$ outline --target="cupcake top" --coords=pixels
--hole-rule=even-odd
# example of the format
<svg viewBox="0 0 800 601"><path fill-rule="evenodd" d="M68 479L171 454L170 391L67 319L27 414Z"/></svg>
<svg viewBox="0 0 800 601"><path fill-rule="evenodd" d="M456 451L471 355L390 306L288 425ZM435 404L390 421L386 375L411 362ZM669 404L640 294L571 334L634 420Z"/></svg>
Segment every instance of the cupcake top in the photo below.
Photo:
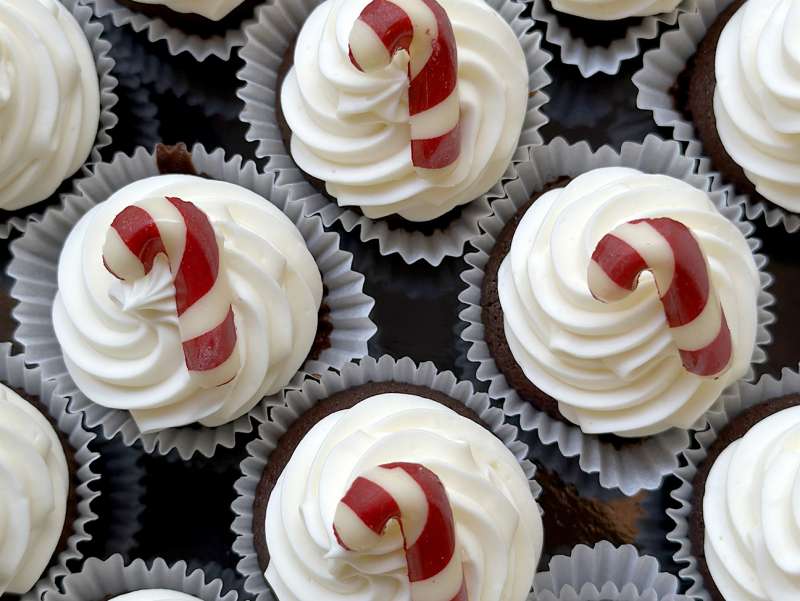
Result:
<svg viewBox="0 0 800 601"><path fill-rule="evenodd" d="M318 422L299 443L270 496L266 516L266 538L271 559L265 576L280 601L329 601L351 599L383 599L410 600L409 569L405 558L402 534L397 523L391 521L370 552L347 551L339 541L350 540L341 529L334 531L334 520L342 528L337 510L348 489L379 466L403 462L421 465L439 479L449 499L456 533L455 550L461 561L452 566L460 579L463 561L463 581L472 601L522 601L528 597L542 548L542 522L527 479L516 458L490 431L436 402L414 395L391 393L370 397L352 408L332 414ZM414 510L414 504L400 502L405 517ZM413 539L415 528L406 524L406 533ZM391 489L391 475L380 482ZM424 545L433 545L432 534Z"/></svg>
<svg viewBox="0 0 800 601"><path fill-rule="evenodd" d="M6 593L23 594L31 590L47 568L55 552L64 527L69 485L68 466L59 437L45 417L29 403L7 387L0 385L0 597Z"/></svg>
<svg viewBox="0 0 800 601"><path fill-rule="evenodd" d="M387 0L367 4L365 0L326 0L308 17L297 39L293 66L282 86L281 110L292 131L291 155L302 170L326 183L328 192L343 206L357 206L367 217L378 218L396 214L410 221L427 221L481 196L498 181L506 169L517 146L527 108L529 76L525 56L515 33L503 18L481 0L422 0L413 18L422 19L415 30L428 32L437 44L421 36L404 38L411 46L411 55L403 49L391 54L374 28L379 20L360 16L379 5L389 6L383 14L393 14L410 29L411 22L397 5ZM437 151L447 156L445 161L426 162L420 155ZM431 61L432 46L445 55Z"/></svg>
<svg viewBox="0 0 800 601"><path fill-rule="evenodd" d="M171 590L163 589L149 589L132 592L112 598L108 601L200 601L198 598L187 594Z"/></svg>
<svg viewBox="0 0 800 601"><path fill-rule="evenodd" d="M219 21L229 14L236 8L244 2L244 0L135 0L137 3L162 5L173 11L181 13L193 13L214 21Z"/></svg>
<svg viewBox="0 0 800 601"><path fill-rule="evenodd" d="M57 0L0 0L0 26L4 33L0 42L0 129L3 133L4 146L0 146L0 209L15 210L41 201L52 195L63 181L78 170L90 154L99 126L100 102L98 76L92 51L81 27L71 13Z"/></svg>
<svg viewBox="0 0 800 601"><path fill-rule="evenodd" d="M704 554L709 571L718 590L727 601L777 601L800 598L800 583L797 578L800 561L800 517L797 512L800 501L800 489L797 484L800 477L800 407L793 407L770 415L752 427L742 438L731 443L716 459L706 481L703 501L703 517L705 528Z"/></svg>
<svg viewBox="0 0 800 601"><path fill-rule="evenodd" d="M728 154L741 167L763 197L791 211L800 212L800 105L797 98L800 85L800 41L796 33L800 28L800 2L786 0L760 0L745 3L733 16L724 28L718 42L715 67L717 84L714 96L714 110L719 136Z"/></svg>
<svg viewBox="0 0 800 601"><path fill-rule="evenodd" d="M672 12L683 0L551 0L555 10L588 19L608 21L636 17L643 17Z"/></svg>
<svg viewBox="0 0 800 601"><path fill-rule="evenodd" d="M660 175L650 175L628 168L601 168L576 177L565 187L546 192L534 202L521 219L508 254L499 268L498 290L504 316L505 336L514 358L530 382L557 401L560 413L587 433L610 433L631 437L651 435L675 426L688 428L707 411L725 387L746 374L754 351L757 327L757 297L761 287L757 267L747 241L737 227L717 211L707 194L680 180ZM697 266L683 269L668 251L664 258L668 272L658 283L647 270L624 289L596 271L599 243L622 226L641 219L665 220L695 242ZM699 281L698 298L705 294L708 302L689 311L694 319L677 324L660 300L659 290L673 292L669 281L675 273L691 288ZM711 370L698 374L709 365L691 365L696 351L718 340L723 320L728 323L727 356ZM649 260L662 250L671 250L648 224L641 224L652 250L641 250ZM608 284L605 294L600 285L590 291L590 280ZM613 277L615 265L604 265ZM638 264L635 276L648 267ZM620 272L629 265L618 261Z"/></svg>
<svg viewBox="0 0 800 601"><path fill-rule="evenodd" d="M314 342L323 290L319 269L295 225L276 207L254 192L230 183L185 175L151 177L128 185L86 213L67 237L59 262L58 290L53 309L53 324L70 374L84 395L102 406L130 411L142 433L199 422L210 427L230 422L248 411L266 395L275 393L288 383L306 359Z"/></svg>

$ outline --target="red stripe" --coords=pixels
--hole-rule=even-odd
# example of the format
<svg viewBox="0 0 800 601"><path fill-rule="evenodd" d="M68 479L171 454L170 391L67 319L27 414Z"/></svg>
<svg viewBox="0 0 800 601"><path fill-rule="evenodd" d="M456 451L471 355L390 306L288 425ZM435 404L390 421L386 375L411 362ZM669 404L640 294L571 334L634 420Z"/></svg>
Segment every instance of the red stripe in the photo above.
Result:
<svg viewBox="0 0 800 601"><path fill-rule="evenodd" d="M607 234L599 242L593 254L592 258L613 282L624 289L632 291L636 288L640 274L649 268L647 264L636 249L623 240L611 234Z"/></svg>
<svg viewBox="0 0 800 601"><path fill-rule="evenodd" d="M152 268L155 257L162 253L167 253L160 236L160 232L155 222L147 211L137 206L128 206L116 216L111 225L131 252L139 259L143 266L146 275ZM113 270L109 269L113 275Z"/></svg>
<svg viewBox="0 0 800 601"><path fill-rule="evenodd" d="M182 260L175 278L177 312L179 317L187 310L210 291L217 279L219 267L219 248L213 228L207 216L193 204L180 199L171 197L167 199L181 214L185 222L186 238Z"/></svg>
<svg viewBox="0 0 800 601"><path fill-rule="evenodd" d="M451 131L437 138L411 140L412 161L415 166L430 169L438 169L449 166L457 160L460 152L461 126L460 122Z"/></svg>
<svg viewBox="0 0 800 601"><path fill-rule="evenodd" d="M432 53L423 68L411 82L409 89L409 111L412 116L425 111L439 104L448 98L455 89L457 84L458 70L457 47L451 23L444 9L434 0L423 0L435 16L438 30L438 37L432 42Z"/></svg>
<svg viewBox="0 0 800 601"><path fill-rule="evenodd" d="M353 483L341 502L350 508L368 528L377 534L382 534L389 521L393 519L401 519L400 509L395 500L382 486L362 477L358 477Z"/></svg>
<svg viewBox="0 0 800 601"><path fill-rule="evenodd" d="M410 463L393 463L381 466L387 469L399 468L409 474L422 489L428 502L428 514L426 523L417 541L406 550L409 580L413 583L431 578L444 570L454 555L455 547L455 529L452 511L446 491L441 481L433 472L421 465Z"/></svg>
<svg viewBox="0 0 800 601"><path fill-rule="evenodd" d="M724 314L723 312L720 330L716 338L708 345L701 349L693 351L681 350L680 354L684 367L690 372L703 377L713 376L721 373L727 366L732 356L732 337Z"/></svg>
<svg viewBox="0 0 800 601"><path fill-rule="evenodd" d="M374 31L388 51L390 56L401 49L409 51L413 37L413 25L407 13L393 3L386 0L373 0L362 12L359 18ZM354 61L359 70L358 63Z"/></svg>
<svg viewBox="0 0 800 601"><path fill-rule="evenodd" d="M707 263L698 242L687 227L681 223L668 218L645 219L669 244L675 259L675 269L670 287L661 297L669 327L678 327L691 323L701 314L708 300L710 285Z"/></svg>
<svg viewBox="0 0 800 601"><path fill-rule="evenodd" d="M232 354L236 345L237 338L233 311L230 307L227 316L223 322L210 331L183 343L183 348L186 365L189 371L206 371L214 369L226 361Z"/></svg>

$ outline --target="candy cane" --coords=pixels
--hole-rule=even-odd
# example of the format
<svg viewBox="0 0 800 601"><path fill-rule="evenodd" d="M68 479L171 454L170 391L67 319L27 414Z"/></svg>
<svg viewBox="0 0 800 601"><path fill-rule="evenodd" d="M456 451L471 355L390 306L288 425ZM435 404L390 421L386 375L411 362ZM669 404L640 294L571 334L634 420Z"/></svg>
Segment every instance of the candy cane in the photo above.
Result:
<svg viewBox="0 0 800 601"><path fill-rule="evenodd" d="M361 13L350 34L349 49L351 62L361 71L370 71L386 67L398 51L404 50L410 54L409 75L409 106L411 133L412 164L417 168L434 170L447 168L456 162L460 154L460 107L458 89L458 69L457 48L451 23L444 9L434 0L373 0Z"/></svg>
<svg viewBox="0 0 800 601"><path fill-rule="evenodd" d="M220 276L220 249L213 227L205 213L193 204L180 199L162 197L129 206L117 215L109 228L103 250L103 260L106 267L117 278L130 282L140 279L150 272L157 256L164 254L169 260L174 282L176 306L185 362L191 376L201 387L211 388L225 384L234 378L240 366L239 356L236 349L237 337L230 292L224 275Z"/></svg>
<svg viewBox="0 0 800 601"><path fill-rule="evenodd" d="M641 271L650 270L653 274L667 320L686 370L703 377L718 377L729 367L732 356L731 334L724 313L711 282L706 258L697 240L688 228L680 222L667 218L638 219L624 224L604 237L598 244L592 256L588 274L589 288L594 297L604 302L613 302L625 298L636 288Z"/></svg>
<svg viewBox="0 0 800 601"><path fill-rule="evenodd" d="M421 465L413 463L390 463L375 468L358 477L338 505L334 520L334 533L340 545L349 551L364 552L376 548L389 521L394 519L399 521L403 536L412 601L468 601L460 553L456 543L455 526L452 511L446 490L436 474Z"/></svg>

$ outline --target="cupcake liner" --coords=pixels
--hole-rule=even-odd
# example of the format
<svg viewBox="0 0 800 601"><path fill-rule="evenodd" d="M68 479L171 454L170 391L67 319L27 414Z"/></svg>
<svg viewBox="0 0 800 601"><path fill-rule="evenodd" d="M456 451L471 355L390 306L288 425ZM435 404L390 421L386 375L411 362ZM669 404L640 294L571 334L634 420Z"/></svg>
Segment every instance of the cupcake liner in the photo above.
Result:
<svg viewBox="0 0 800 601"><path fill-rule="evenodd" d="M144 32L151 43L165 42L169 53L174 57L186 52L198 61L203 62L212 56L225 61L230 59L234 49L242 46L245 41L243 30L251 21L246 19L240 27L228 30L225 34L206 38L193 34L189 34L180 29L168 25L163 19L153 18L124 6L115 0L85 0L93 6L95 13L101 17L109 16L117 27L129 26L136 32Z"/></svg>
<svg viewBox="0 0 800 601"><path fill-rule="evenodd" d="M0 224L0 240L8 239L14 231L24 232L29 222L40 220L46 204L50 204L56 200L59 194L74 180L89 174L91 166L101 160L101 151L112 143L110 132L119 121L113 110L118 101L116 93L117 79L111 74L116 64L110 54L111 45L105 38L104 26L99 20L93 17L91 9L85 6L82 0L59 0L72 14L76 19L87 39L95 60L99 80L100 106L99 126L94 145L89 156L79 170L65 179L60 189L48 198L29 206L6 213L11 215Z"/></svg>
<svg viewBox="0 0 800 601"><path fill-rule="evenodd" d="M680 14L697 11L697 4L702 5L710 0L685 0L672 12L641 18L641 23L628 28L625 37L614 40L608 47L600 46L590 46L581 38L574 37L568 28L561 25L557 14L550 4L550 0L532 0L532 18L546 26L545 39L560 48L561 59L564 63L577 66L582 76L588 78L598 73L617 75L623 62L639 55L641 50L641 42L658 37L660 29L665 26L673 26L678 20ZM603 21L597 21L597 27L603 28Z"/></svg>
<svg viewBox="0 0 800 601"><path fill-rule="evenodd" d="M692 123L676 107L671 89L688 61L696 52L707 31L719 15L731 4L733 0L711 0L701 3L697 12L680 16L678 29L662 35L660 47L646 53L643 62L643 68L634 75L633 81L638 89L637 107L652 112L655 122L660 126L673 129L673 139L687 144L686 156L700 160L703 169L711 171L714 167L706 155ZM783 226L790 234L800 230L800 215L768 202L758 201L746 195L729 192L728 204L743 206L747 219L755 220L762 216L769 227ZM713 173L720 186L726 183L718 173Z"/></svg>
<svg viewBox="0 0 800 601"><path fill-rule="evenodd" d="M352 208L342 207L314 189L294 163L283 141L276 117L275 102L280 92L276 90L279 72L286 52L295 39L307 17L321 0L276 0L257 9L255 22L245 29L247 41L240 54L246 65L237 75L246 84L236 92L245 105L240 118L250 127L245 138L258 143L255 156L268 158L267 170L278 173L278 183L288 185L292 190L292 198L302 203L307 214L320 215L326 227L338 221L347 232L359 228L359 238L364 242L376 240L382 255L398 254L409 264L422 260L435 266L448 256L460 256L467 241L479 233L478 220L491 214L490 202L502 194L501 182L515 177L513 166L515 161L524 159L524 153L517 152L503 177L489 192L462 207L460 216L443 229L428 237L421 232L402 229L390 229L384 220L371 220ZM520 40L527 59L530 75L529 86L531 93L519 145L520 149L530 145L539 145L543 140L538 130L549 121L540 109L549 99L542 91L551 81L544 68L552 57L541 49L541 33L530 31L530 22L519 15L526 7L514 0L485 0L508 21Z"/></svg>
<svg viewBox="0 0 800 601"><path fill-rule="evenodd" d="M14 281L11 294L18 304L12 313L20 323L14 338L25 347L28 362L40 365L45 378L57 380L60 394L70 397L70 410L84 412L88 427L100 426L105 437L110 439L119 434L126 446L140 440L146 452L164 454L174 449L185 461L197 453L210 458L218 446L232 448L237 434L253 431L252 417L258 417L263 413L255 408L234 421L216 428L184 427L143 435L128 412L106 408L92 402L78 390L67 371L53 327L51 312L57 289L57 267L62 246L72 228L89 209L129 183L158 173L154 152L140 148L131 156L117 155L112 162L99 164L92 176L76 182L76 194L64 195L62 208L48 210L40 223L31 224L26 234L12 244L12 260L7 270ZM318 360L308 360L294 379L300 383L304 375L323 371L367 354L367 342L377 329L368 316L375 302L363 292L364 277L351 269L352 255L340 249L340 240L337 234L324 232L319 219L304 217L301 206L290 201L288 190L274 184L273 175L259 173L252 162L246 162L238 155L227 159L221 149L208 153L200 144L192 148L192 157L197 170L217 179L236 183L263 195L290 217L303 236L320 269L328 293L323 302L331 308L330 319L332 324L331 347L323 351ZM280 395L274 395L266 403L281 403Z"/></svg>
<svg viewBox="0 0 800 601"><path fill-rule="evenodd" d="M77 493L77 516L71 528L72 533L68 539L66 547L51 563L51 567L43 574L33 590L22 596L23 601L32 601L40 598L42 590L49 586L58 578L67 572L66 563L83 558L83 551L78 548L91 539L91 535L87 531L87 525L99 519L94 507L101 494L90 487L96 487L100 477L96 471L96 461L99 455L88 447L95 441L95 435L84 429L79 416L67 412L67 399L55 392L55 382L44 381L40 369L27 367L24 355L11 356L11 343L0 343L0 381L7 386L21 390L39 400L50 416L55 420L59 431L65 435L73 452L77 468L71 483Z"/></svg>
<svg viewBox="0 0 800 601"><path fill-rule="evenodd" d="M678 545L679 549L674 556L675 562L682 566L679 575L689 584L688 595L704 601L710 601L711 597L705 585L703 577L699 571L697 561L692 551L689 521L692 513L694 492L693 481L699 467L707 457L709 450L722 430L735 418L748 409L765 401L793 394L800 393L800 372L784 368L779 379L768 375L764 376L755 384L742 383L739 387L739 394L733 396L724 403L716 405L713 412L708 415L709 428L695 434L693 447L685 450L682 456L683 466L674 473L681 485L670 494L675 503L666 512L674 523L674 527L667 536L668 540Z"/></svg>
<svg viewBox="0 0 800 601"><path fill-rule="evenodd" d="M547 571L537 574L534 583L537 601L689 601L685 596L678 595L679 581L675 576L661 572L657 559L647 556L640 556L636 548L630 545L616 547L604 540L593 547L579 545L574 548L570 556L558 556L551 559Z"/></svg>
<svg viewBox="0 0 800 601"><path fill-rule="evenodd" d="M482 393L476 393L471 383L457 380L451 372L439 372L433 363L427 362L417 366L409 357L397 360L385 355L377 360L367 356L358 364L350 363L343 367L340 374L325 372L319 380L305 380L301 390L286 393L286 406L269 408L271 418L259 426L258 437L247 446L248 455L241 463L241 476L234 485L238 496L233 505L235 516L232 529L237 538L232 549L242 558L236 568L245 579L245 590L258 601L274 600L273 595L259 566L253 540L253 508L256 490L270 455L279 441L296 419L320 401L338 392L371 382L396 382L423 386L442 393L462 403L474 411L482 421L516 456L530 481L533 493L538 498L541 489L534 480L535 466L527 458L529 447L518 439L518 429L504 422L503 411L492 406L489 397Z"/></svg>
<svg viewBox="0 0 800 601"><path fill-rule="evenodd" d="M238 597L234 591L227 591L220 579L211 580L202 569L190 570L184 560L171 565L159 558L147 563L138 558L127 565L122 556L117 554L105 560L94 558L87 559L80 571L71 573L62 580L60 588L52 587L45 591L41 601L104 601L126 593L148 589L166 589L184 593L196 597L202 601L237 601Z"/></svg>
<svg viewBox="0 0 800 601"><path fill-rule="evenodd" d="M544 444L557 443L562 453L568 457L579 456L581 468L590 473L598 472L603 487L620 489L629 496L642 489L653 490L659 487L663 476L670 474L678 467L678 456L689 444L689 432L675 428L646 439L639 445L633 445L619 450L595 436L584 435L578 427L552 418L520 398L497 367L485 341L481 312L481 291L485 267L498 236L506 223L537 189L562 176L574 176L603 166L627 166L647 172L670 175L707 191L711 182L710 174L695 172L695 161L681 154L679 143L664 141L650 134L642 144L626 142L619 153L607 146L593 152L586 142L570 145L561 137L545 146L531 149L530 161L517 165L519 179L505 185L506 197L494 202L494 215L481 221L484 234L471 243L478 250L465 255L465 261L473 267L461 274L468 287L458 297L468 307L460 313L461 320L468 324L461 337L469 344L468 359L478 364L477 377L489 383L489 395L495 399L504 399L505 413L519 416L521 429L536 431ZM767 326L775 320L768 308L774 303L774 297L766 291L773 279L765 270L767 258L757 252L761 242L753 237L754 226L743 220L740 208L727 206L724 189L712 188L709 195L721 213L734 223L747 238L759 269L762 289L758 297L759 327L753 363L763 363L767 357L762 347L772 342ZM694 428L702 428L706 420L700 419Z"/></svg>

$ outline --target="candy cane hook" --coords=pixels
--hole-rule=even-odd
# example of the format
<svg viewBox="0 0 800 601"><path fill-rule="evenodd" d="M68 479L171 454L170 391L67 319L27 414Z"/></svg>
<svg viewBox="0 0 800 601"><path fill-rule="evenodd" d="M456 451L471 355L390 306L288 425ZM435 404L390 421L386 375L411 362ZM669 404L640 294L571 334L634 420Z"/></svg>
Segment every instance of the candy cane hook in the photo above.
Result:
<svg viewBox="0 0 800 601"><path fill-rule="evenodd" d="M377 546L389 521L398 519L403 535L412 601L468 601L460 551L457 546L454 519L447 493L440 479L430 470L419 464L411 463L390 463L375 468L358 477L338 505L334 520L334 533L341 546L350 551L365 552Z"/></svg>
<svg viewBox="0 0 800 601"><path fill-rule="evenodd" d="M594 297L604 302L613 302L625 298L636 288L641 271L649 270L653 273L671 333L678 347L685 370L703 377L718 377L729 367L732 357L732 343L730 330L710 278L707 260L696 238L684 224L669 218L631 220L603 237L593 253L588 275L589 288Z"/></svg>
<svg viewBox="0 0 800 601"><path fill-rule="evenodd" d="M240 366L240 360L236 346L237 338L230 293L224 273L220 275L221 259L219 245L213 227L205 213L193 204L180 199L162 197L129 206L117 215L109 228L103 250L103 260L106 267L117 278L130 282L140 279L150 272L157 256L164 254L169 260L174 282L178 321L185 361L191 377L203 388L211 388L225 384L234 378Z"/></svg>
<svg viewBox="0 0 800 601"><path fill-rule="evenodd" d="M350 34L349 49L351 62L360 70L365 72L387 67L397 52L404 50L410 54L409 75L409 105L411 136L412 163L415 167L428 170L445 169L454 164L460 156L460 107L458 89L458 67L457 48L451 22L442 6L435 0L373 0L361 13Z"/></svg>

